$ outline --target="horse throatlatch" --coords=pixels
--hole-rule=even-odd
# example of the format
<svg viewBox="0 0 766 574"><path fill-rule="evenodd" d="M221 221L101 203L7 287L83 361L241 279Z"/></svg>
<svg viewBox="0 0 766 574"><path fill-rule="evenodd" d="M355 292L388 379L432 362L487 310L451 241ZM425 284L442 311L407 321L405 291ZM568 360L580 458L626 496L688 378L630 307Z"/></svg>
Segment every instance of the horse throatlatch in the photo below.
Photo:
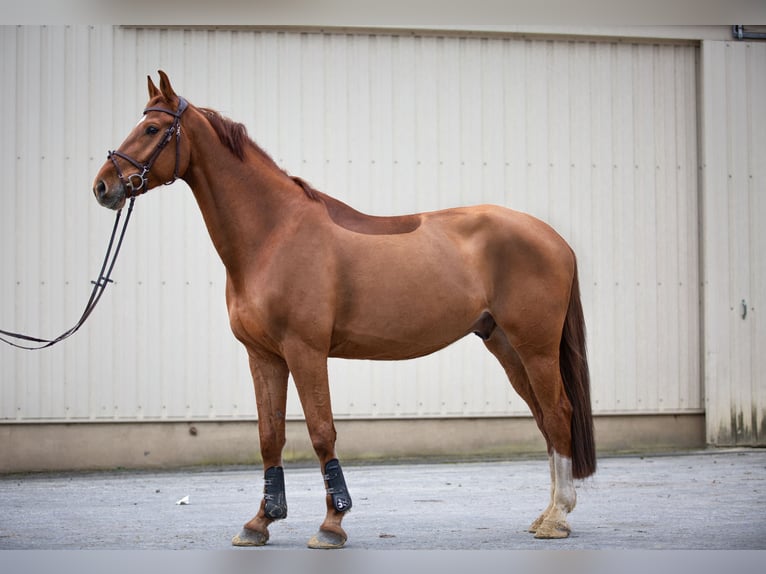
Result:
<svg viewBox="0 0 766 574"><path fill-rule="evenodd" d="M339 461L337 459L333 459L325 465L325 471L324 478L326 485L326 490L327 494L331 495L333 507L340 512L345 512L351 509L352 505L352 501L347 489L344 477Z"/></svg>
<svg viewBox="0 0 766 574"><path fill-rule="evenodd" d="M267 517L275 520L287 518L287 508L283 467L274 466L266 470L264 476L264 511Z"/></svg>

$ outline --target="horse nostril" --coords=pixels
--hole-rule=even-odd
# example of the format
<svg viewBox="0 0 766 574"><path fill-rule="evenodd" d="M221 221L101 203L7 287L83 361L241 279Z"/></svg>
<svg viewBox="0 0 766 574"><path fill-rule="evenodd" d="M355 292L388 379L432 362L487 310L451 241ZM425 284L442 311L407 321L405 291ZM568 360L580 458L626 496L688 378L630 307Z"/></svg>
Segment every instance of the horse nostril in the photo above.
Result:
<svg viewBox="0 0 766 574"><path fill-rule="evenodd" d="M106 185L103 180L99 180L97 184L94 189L94 193L98 199L103 199L106 193L107 189L106 190Z"/></svg>

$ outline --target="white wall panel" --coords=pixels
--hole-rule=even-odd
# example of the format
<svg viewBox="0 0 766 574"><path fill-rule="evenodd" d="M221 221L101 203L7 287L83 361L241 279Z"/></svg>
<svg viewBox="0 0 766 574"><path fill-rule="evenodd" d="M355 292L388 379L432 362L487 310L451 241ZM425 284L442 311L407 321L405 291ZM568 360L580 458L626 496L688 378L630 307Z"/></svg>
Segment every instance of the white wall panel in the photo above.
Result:
<svg viewBox="0 0 766 574"><path fill-rule="evenodd" d="M766 216L766 135L766 105L762 96L766 87L766 45L760 43L706 42L702 48L703 74L702 92L704 135L703 156L703 223L707 232L704 238L704 317L705 373L708 440L716 444L766 445L766 362L763 351L766 346L766 332L761 314L766 306L766 267L764 263L766 236L763 223Z"/></svg>
<svg viewBox="0 0 766 574"><path fill-rule="evenodd" d="M102 97L108 99L112 79L92 83L89 78L103 80L103 71L111 69L111 28L67 27L2 27L3 67L2 166L3 180L0 235L4 246L1 277L2 301L0 312L2 326L53 337L74 323L86 301L91 279L97 278L97 256L88 238L98 236L103 243L112 225L92 204L90 173L103 158L92 158L93 149L104 149L111 132ZM2 418L9 419L64 418L87 412L92 390L88 382L97 364L87 352L87 334L80 336L81 344L32 355L6 348L2 350Z"/></svg>
<svg viewBox="0 0 766 574"><path fill-rule="evenodd" d="M595 412L697 412L700 408L696 118L696 46L444 36L226 30L141 29L100 27L4 27L0 32L4 81L2 88L2 238L0 327L53 335L73 322L98 264L113 219L90 196L91 181L106 155L133 127L146 100L145 76L165 68L178 91L196 104L212 107L247 125L252 137L286 169L361 210L381 215L491 202L530 212L553 224L578 252L589 336ZM189 189L181 182L140 197L113 285L82 333L53 350L28 354L2 347L0 420L51 420L249 418L256 415L245 354L229 331L224 302L224 275ZM473 336L434 356L404 363L330 362L334 408L339 417L518 415L529 412L479 340ZM291 390L289 416L300 417L300 408Z"/></svg>

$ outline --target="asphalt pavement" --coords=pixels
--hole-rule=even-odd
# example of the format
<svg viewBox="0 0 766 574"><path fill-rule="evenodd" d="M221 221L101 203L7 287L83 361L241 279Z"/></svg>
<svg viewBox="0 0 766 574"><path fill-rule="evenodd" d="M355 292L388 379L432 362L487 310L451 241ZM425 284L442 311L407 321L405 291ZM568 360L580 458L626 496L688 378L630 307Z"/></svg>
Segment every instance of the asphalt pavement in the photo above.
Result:
<svg viewBox="0 0 766 574"><path fill-rule="evenodd" d="M361 550L625 550L672 549L766 550L766 449L737 449L650 456L601 457L595 477L577 483L578 504L569 518L573 533L565 540L536 540L526 529L548 503L548 463L542 458L501 461L343 465L354 507L343 522L350 539L342 552ZM0 476L0 550L161 550L196 549L253 553L264 549L232 548L229 541L256 512L262 493L261 468L229 467L155 471L123 471L12 475ZM317 466L287 464L285 470L288 518L272 525L268 551L304 549L324 516L324 486ZM186 496L189 504L176 504Z"/></svg>

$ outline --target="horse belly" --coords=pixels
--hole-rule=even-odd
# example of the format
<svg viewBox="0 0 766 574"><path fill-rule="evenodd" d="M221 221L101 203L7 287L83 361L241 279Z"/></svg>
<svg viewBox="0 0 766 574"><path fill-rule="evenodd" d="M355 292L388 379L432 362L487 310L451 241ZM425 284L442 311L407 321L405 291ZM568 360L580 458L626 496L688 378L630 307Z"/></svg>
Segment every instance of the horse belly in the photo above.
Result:
<svg viewBox="0 0 766 574"><path fill-rule="evenodd" d="M393 278L379 272L372 283L353 291L343 305L333 332L331 357L390 360L399 360L424 356L445 347L471 332L472 327L484 310L484 298L473 280L464 273L458 272L446 277L432 269L432 273L404 274Z"/></svg>
<svg viewBox="0 0 766 574"><path fill-rule="evenodd" d="M360 335L356 334L350 338L342 337L331 349L330 356L337 358L374 360L405 360L424 356L440 350L464 336L466 332L459 332L459 334L448 337L443 336L427 338L421 338L416 340L393 339L371 334Z"/></svg>
<svg viewBox="0 0 766 574"><path fill-rule="evenodd" d="M331 357L352 359L383 360L402 360L421 357L438 351L466 335L465 330L448 333L442 333L438 336L431 336L427 333L420 337L399 337L395 338L387 337L385 333L380 335L370 334L341 334L333 344L330 354Z"/></svg>

